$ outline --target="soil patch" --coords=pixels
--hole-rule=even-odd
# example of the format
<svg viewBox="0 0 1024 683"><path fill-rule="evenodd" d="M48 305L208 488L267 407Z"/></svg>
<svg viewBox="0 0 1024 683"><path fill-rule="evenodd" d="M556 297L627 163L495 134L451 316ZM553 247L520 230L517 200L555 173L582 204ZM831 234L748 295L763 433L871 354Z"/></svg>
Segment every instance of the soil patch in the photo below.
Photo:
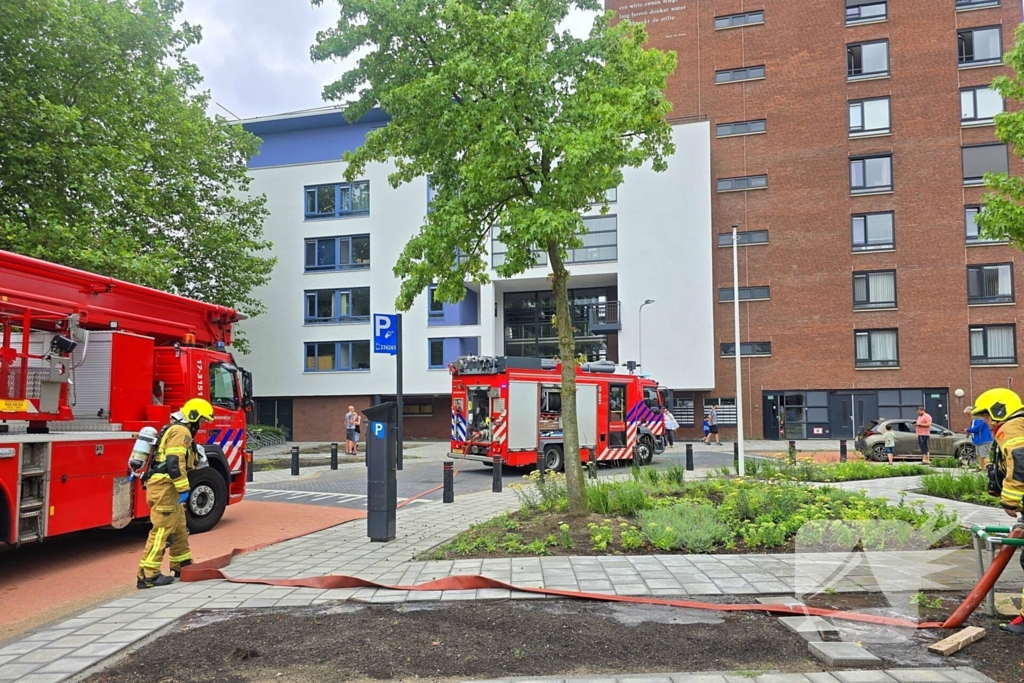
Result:
<svg viewBox="0 0 1024 683"><path fill-rule="evenodd" d="M646 606L615 606L583 602L547 601L504 601L400 606L364 606L341 604L334 607L199 613L87 681L124 683L160 680L186 680L192 682L410 680L480 679L546 675L599 675L683 671L817 671L823 667L809 655L805 641L781 626L775 619L759 614L730 614Z"/></svg>

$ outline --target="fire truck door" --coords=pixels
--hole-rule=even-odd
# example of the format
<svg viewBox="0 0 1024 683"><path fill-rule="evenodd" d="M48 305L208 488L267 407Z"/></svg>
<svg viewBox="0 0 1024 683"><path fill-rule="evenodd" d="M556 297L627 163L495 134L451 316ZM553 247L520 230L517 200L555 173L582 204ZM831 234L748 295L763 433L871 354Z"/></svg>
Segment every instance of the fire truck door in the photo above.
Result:
<svg viewBox="0 0 1024 683"><path fill-rule="evenodd" d="M508 451L538 450L539 446L540 385L536 382L510 381L508 389L507 433L508 437Z"/></svg>
<svg viewBox="0 0 1024 683"><path fill-rule="evenodd" d="M598 432L597 397L598 389L597 385L579 384L577 388L577 415L579 443L582 448L589 448L593 449L597 447Z"/></svg>
<svg viewBox="0 0 1024 683"><path fill-rule="evenodd" d="M610 384L608 391L608 439L610 448L624 448L627 444L627 431L625 419L626 409L627 385L621 384Z"/></svg>

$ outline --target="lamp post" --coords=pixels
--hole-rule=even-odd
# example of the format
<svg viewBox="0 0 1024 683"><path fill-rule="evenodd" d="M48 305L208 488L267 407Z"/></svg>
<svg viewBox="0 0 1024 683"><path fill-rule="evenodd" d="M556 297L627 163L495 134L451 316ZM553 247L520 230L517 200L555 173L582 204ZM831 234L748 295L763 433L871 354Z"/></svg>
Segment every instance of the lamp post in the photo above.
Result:
<svg viewBox="0 0 1024 683"><path fill-rule="evenodd" d="M745 460L743 422L742 379L741 366L741 346L738 271L738 225L732 225L733 249L733 270L734 320L736 400L738 461L738 476L745 476Z"/></svg>
<svg viewBox="0 0 1024 683"><path fill-rule="evenodd" d="M645 306L655 303L653 299L648 299L640 305L638 312L638 330L639 346L638 363L641 368L641 373L643 372L642 353L642 311Z"/></svg>

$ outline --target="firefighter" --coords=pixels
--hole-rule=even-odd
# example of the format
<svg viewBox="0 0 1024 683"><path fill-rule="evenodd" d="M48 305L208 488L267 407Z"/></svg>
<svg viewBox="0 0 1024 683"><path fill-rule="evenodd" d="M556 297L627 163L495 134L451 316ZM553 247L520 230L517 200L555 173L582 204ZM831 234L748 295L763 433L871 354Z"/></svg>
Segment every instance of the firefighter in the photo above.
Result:
<svg viewBox="0 0 1024 683"><path fill-rule="evenodd" d="M986 391L979 396L972 411L972 416L981 417L992 429L995 440L995 447L991 462L988 466L990 495L999 496L1002 507L1007 515L1018 519L1019 523L1024 495L1024 404L1019 396L1010 389L997 388ZM1024 636L1024 607L1021 613L1009 623L999 625L1002 630ZM1024 569L1024 554L1021 554L1021 564Z"/></svg>
<svg viewBox="0 0 1024 683"><path fill-rule="evenodd" d="M165 547L170 549L170 568L175 576L179 576L183 567L192 564L184 506L189 494L188 472L195 468L198 456L194 446L195 435L204 422L213 420L213 407L205 400L196 397L185 403L180 412L171 415L171 421L162 431L151 464L143 478L152 526L137 576L137 589L143 589L171 584L175 577L160 573Z"/></svg>

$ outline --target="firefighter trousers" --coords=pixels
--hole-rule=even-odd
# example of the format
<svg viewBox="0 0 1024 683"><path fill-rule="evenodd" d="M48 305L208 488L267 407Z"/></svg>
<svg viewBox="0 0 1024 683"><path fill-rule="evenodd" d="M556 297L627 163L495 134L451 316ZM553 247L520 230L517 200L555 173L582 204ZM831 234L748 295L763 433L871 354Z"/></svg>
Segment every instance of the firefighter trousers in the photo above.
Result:
<svg viewBox="0 0 1024 683"><path fill-rule="evenodd" d="M159 575L165 549L170 548L170 567L172 571L180 569L182 563L191 559L184 505L179 503L180 494L169 479L149 483L147 489L147 502L151 510L150 519L152 526L140 565L139 574L140 578L152 578Z"/></svg>

